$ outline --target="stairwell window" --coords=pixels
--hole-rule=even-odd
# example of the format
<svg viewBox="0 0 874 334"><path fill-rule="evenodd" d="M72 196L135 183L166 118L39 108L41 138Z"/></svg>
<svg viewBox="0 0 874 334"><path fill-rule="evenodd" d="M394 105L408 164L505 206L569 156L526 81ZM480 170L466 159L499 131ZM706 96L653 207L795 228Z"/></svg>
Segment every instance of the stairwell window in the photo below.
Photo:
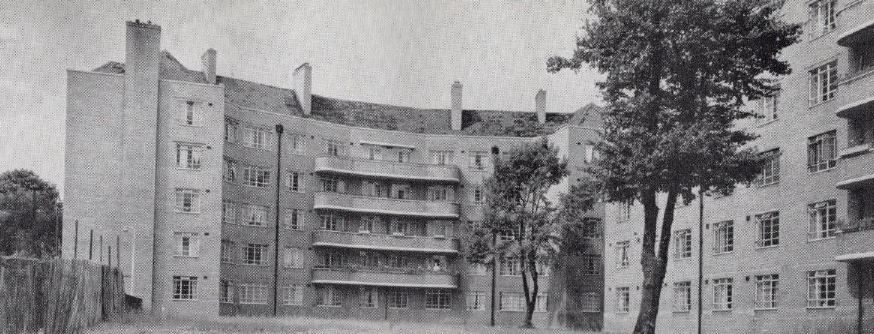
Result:
<svg viewBox="0 0 874 334"><path fill-rule="evenodd" d="M601 261L600 256L596 255L584 255L582 259L582 275L600 275L601 271Z"/></svg>
<svg viewBox="0 0 874 334"><path fill-rule="evenodd" d="M810 16L811 34L815 37L823 35L835 29L836 27L836 0L819 0L810 4Z"/></svg>
<svg viewBox="0 0 874 334"><path fill-rule="evenodd" d="M267 251L269 245L263 244L250 243L242 248L243 253L242 256L242 263L246 265L267 265L268 255Z"/></svg>
<svg viewBox="0 0 874 334"><path fill-rule="evenodd" d="M630 287L618 287L615 289L616 293L616 313L629 313L630 309Z"/></svg>
<svg viewBox="0 0 874 334"><path fill-rule="evenodd" d="M686 281L684 282L678 282L673 284L673 295L672 312L689 312L691 308L691 281Z"/></svg>
<svg viewBox="0 0 874 334"><path fill-rule="evenodd" d="M809 172L816 172L830 169L835 167L837 162L836 131L831 131L808 138L808 168Z"/></svg>
<svg viewBox="0 0 874 334"><path fill-rule="evenodd" d="M222 263L233 263L233 259L235 258L235 244L232 240L221 240L220 257Z"/></svg>
<svg viewBox="0 0 874 334"><path fill-rule="evenodd" d="M326 154L329 156L340 156L341 154L342 146L343 146L341 142L336 140L326 140L325 142Z"/></svg>
<svg viewBox="0 0 874 334"><path fill-rule="evenodd" d="M832 200L823 201L811 204L808 205L808 210L810 226L808 236L808 240L818 240L835 237L836 227L837 229L836 206L836 199L830 199Z"/></svg>
<svg viewBox="0 0 874 334"><path fill-rule="evenodd" d="M780 242L779 212L777 211L760 214L755 216L758 231L757 235L756 246L761 248L766 247L778 246Z"/></svg>
<svg viewBox="0 0 874 334"><path fill-rule="evenodd" d="M199 252L200 244L199 239L197 233L179 232L174 232L174 238L177 246L174 255L178 257L197 257Z"/></svg>
<svg viewBox="0 0 874 334"><path fill-rule="evenodd" d="M714 254L720 254L733 252L734 240L734 236L733 221L724 221L714 224Z"/></svg>
<svg viewBox="0 0 874 334"><path fill-rule="evenodd" d="M763 161L760 174L758 176L755 183L760 187L778 183L780 179L780 149L774 149L761 153Z"/></svg>
<svg viewBox="0 0 874 334"><path fill-rule="evenodd" d="M629 249L630 241L622 241L616 243L615 252L616 250L617 266L619 268L625 268L629 266Z"/></svg>
<svg viewBox="0 0 874 334"><path fill-rule="evenodd" d="M451 293L449 290L439 289L429 289L425 291L425 308L431 310L446 310L450 309L451 305Z"/></svg>
<svg viewBox="0 0 874 334"><path fill-rule="evenodd" d="M472 291L468 293L466 299L466 309L472 311L484 311L486 308L487 301L485 292L479 291Z"/></svg>
<svg viewBox="0 0 874 334"><path fill-rule="evenodd" d="M300 172L294 171L289 171L286 175L286 186L290 191L295 192L302 192Z"/></svg>
<svg viewBox="0 0 874 334"><path fill-rule="evenodd" d="M242 207L241 213L243 224L250 226L266 226L268 219L268 207L259 205L249 204L243 204Z"/></svg>
<svg viewBox="0 0 874 334"><path fill-rule="evenodd" d="M198 277L194 276L173 276L173 293L172 300L195 300L196 298L197 283Z"/></svg>
<svg viewBox="0 0 874 334"><path fill-rule="evenodd" d="M283 266L286 268L303 268L303 251L299 248L285 247L283 254Z"/></svg>
<svg viewBox="0 0 874 334"><path fill-rule="evenodd" d="M201 169L201 160L204 146L199 144L181 143L176 143L176 167L183 169L197 170Z"/></svg>
<svg viewBox="0 0 874 334"><path fill-rule="evenodd" d="M237 121L226 117L224 125L224 138L225 142L232 143L236 143L238 140L239 122Z"/></svg>
<svg viewBox="0 0 874 334"><path fill-rule="evenodd" d="M303 291L304 287L302 285L294 284L283 287L282 292L282 301L283 305L287 305L298 306L303 305Z"/></svg>
<svg viewBox="0 0 874 334"><path fill-rule="evenodd" d="M674 259L680 259L691 258L692 254L692 233L691 229L682 229L674 232Z"/></svg>
<svg viewBox="0 0 874 334"><path fill-rule="evenodd" d="M301 219L302 214L300 209L291 209L286 211L285 216L283 220L283 228L293 230L298 230L301 228L302 218Z"/></svg>
<svg viewBox="0 0 874 334"><path fill-rule="evenodd" d="M475 185L472 191L472 201L475 205L479 205L483 203L484 198L483 187L479 185Z"/></svg>
<svg viewBox="0 0 874 334"><path fill-rule="evenodd" d="M730 311L733 306L733 278L721 278L713 280L713 311Z"/></svg>
<svg viewBox="0 0 874 334"><path fill-rule="evenodd" d="M201 126L203 123L203 112L202 103L197 103L193 101L181 101L179 111L178 118L179 124L189 126Z"/></svg>
<svg viewBox="0 0 874 334"><path fill-rule="evenodd" d="M755 282L756 286L755 295L755 309L760 310L776 309L778 305L778 296L779 274L769 274L767 275L755 275Z"/></svg>
<svg viewBox="0 0 874 334"><path fill-rule="evenodd" d="M234 285L232 281L226 280L220 280L219 303L234 303Z"/></svg>
<svg viewBox="0 0 874 334"><path fill-rule="evenodd" d="M475 151L470 153L470 163L469 168L473 170L485 170L488 163L488 153L484 151Z"/></svg>
<svg viewBox="0 0 874 334"><path fill-rule="evenodd" d="M246 283L239 286L239 294L240 304L254 304L259 305L267 304L268 292L268 286L264 284Z"/></svg>
<svg viewBox="0 0 874 334"><path fill-rule="evenodd" d="M832 269L830 270L823 270L809 271L807 283L808 288L807 301L807 308L832 308L836 306L836 271Z"/></svg>
<svg viewBox="0 0 874 334"><path fill-rule="evenodd" d="M177 188L175 194L175 212L194 213L200 213L199 190L195 189Z"/></svg>
<svg viewBox="0 0 874 334"><path fill-rule="evenodd" d="M838 87L838 82L837 61L833 61L808 71L809 79L809 105L812 106L831 100L836 96L836 91Z"/></svg>
<svg viewBox="0 0 874 334"><path fill-rule="evenodd" d="M237 172L238 166L237 162L229 159L225 158L223 162L223 178L225 182L233 183L237 181Z"/></svg>
<svg viewBox="0 0 874 334"><path fill-rule="evenodd" d="M236 224L236 204L232 202L224 201L222 207L222 224Z"/></svg>
<svg viewBox="0 0 874 334"><path fill-rule="evenodd" d="M272 143L272 133L269 129L250 126L245 126L242 130L242 144L246 147L266 150L270 150Z"/></svg>
<svg viewBox="0 0 874 334"><path fill-rule="evenodd" d="M243 169L243 185L255 187L266 187L270 184L271 171L266 168L255 166L245 166Z"/></svg>
<svg viewBox="0 0 874 334"><path fill-rule="evenodd" d="M294 134L289 136L290 146L289 144L290 148L291 154L303 154L304 148L304 136L302 135Z"/></svg>

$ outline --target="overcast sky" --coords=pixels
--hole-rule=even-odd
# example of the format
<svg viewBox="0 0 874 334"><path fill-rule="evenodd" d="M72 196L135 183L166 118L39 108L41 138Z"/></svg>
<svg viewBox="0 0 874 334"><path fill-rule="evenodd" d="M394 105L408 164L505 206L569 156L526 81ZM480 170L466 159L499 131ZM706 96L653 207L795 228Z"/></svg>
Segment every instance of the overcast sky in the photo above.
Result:
<svg viewBox="0 0 874 334"><path fill-rule="evenodd" d="M90 70L110 60L124 61L125 20L149 20L162 26L161 48L169 51L188 68L199 69L199 56L210 46L218 51L218 74L290 88L290 71L305 61L313 66L313 93L332 97L427 108L449 108L449 87L455 79L464 83L464 108L523 110L533 110L535 90L546 89L548 112L571 112L588 103L601 101L593 83L599 76L589 71L547 74L544 60L552 54L569 55L586 16L587 1L344 1L320 2L181 1L113 2L85 1L0 1L0 172L14 168L29 168L59 187L63 186L64 162L66 69Z"/></svg>

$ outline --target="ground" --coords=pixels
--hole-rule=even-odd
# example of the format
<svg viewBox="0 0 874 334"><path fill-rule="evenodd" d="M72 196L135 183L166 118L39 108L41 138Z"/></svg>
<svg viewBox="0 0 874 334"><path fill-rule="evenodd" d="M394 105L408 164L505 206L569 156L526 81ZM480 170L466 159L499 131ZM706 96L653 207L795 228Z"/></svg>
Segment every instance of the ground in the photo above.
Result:
<svg viewBox="0 0 874 334"><path fill-rule="evenodd" d="M162 319L143 316L130 316L125 318L100 324L85 332L93 334L145 334L149 333L182 334L206 333L213 334L236 333L285 333L318 334L375 333L399 334L403 333L418 334L452 334L461 333L482 334L503 333L512 334L571 333L582 334L582 332L567 331L551 329L540 329L526 330L515 328L495 328L476 326L453 325L434 323L414 323L404 322L398 323L337 319L293 318L237 317L219 317L207 319Z"/></svg>

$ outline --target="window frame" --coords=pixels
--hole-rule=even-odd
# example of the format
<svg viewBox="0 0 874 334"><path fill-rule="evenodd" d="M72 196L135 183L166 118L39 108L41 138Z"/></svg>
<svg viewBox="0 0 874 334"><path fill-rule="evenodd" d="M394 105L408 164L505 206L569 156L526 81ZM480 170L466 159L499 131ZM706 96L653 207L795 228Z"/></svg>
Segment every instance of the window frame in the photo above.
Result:
<svg viewBox="0 0 874 334"><path fill-rule="evenodd" d="M672 297L672 313L687 313L691 311L692 298L691 297L691 281L673 282Z"/></svg>
<svg viewBox="0 0 874 334"><path fill-rule="evenodd" d="M245 305L266 305L268 302L268 288L266 284L252 283L243 283L238 286L238 291L239 303Z"/></svg>
<svg viewBox="0 0 874 334"><path fill-rule="evenodd" d="M425 310L450 310L452 303L452 294L450 290L446 289L425 289Z"/></svg>
<svg viewBox="0 0 874 334"><path fill-rule="evenodd" d="M836 167L838 156L836 129L823 133L808 137L807 146L807 164L808 172L815 173L830 170Z"/></svg>
<svg viewBox="0 0 874 334"><path fill-rule="evenodd" d="M191 188L175 188L175 198L174 211L178 213L196 214L200 214L200 190ZM188 195L192 196L188 199L184 198Z"/></svg>
<svg viewBox="0 0 874 334"><path fill-rule="evenodd" d="M627 314L630 313L630 287L615 287L616 302L615 307L616 305L615 313Z"/></svg>
<svg viewBox="0 0 874 334"><path fill-rule="evenodd" d="M172 280L173 288L171 299L175 301L197 301L197 284L198 276L178 276L174 275Z"/></svg>
<svg viewBox="0 0 874 334"><path fill-rule="evenodd" d="M773 310L778 308L779 304L779 274L765 274L761 275L755 275L754 280L755 287L754 308L756 310Z"/></svg>
<svg viewBox="0 0 874 334"><path fill-rule="evenodd" d="M203 166L203 154L205 150L205 145L196 143L176 142L176 169L197 171L201 170ZM184 157L182 153L186 153Z"/></svg>
<svg viewBox="0 0 874 334"><path fill-rule="evenodd" d="M832 60L812 68L808 70L808 86L809 95L808 97L809 107L813 107L823 103L831 101L836 98L840 79L838 72L837 60Z"/></svg>
<svg viewBox="0 0 874 334"><path fill-rule="evenodd" d="M808 241L815 241L835 238L837 234L838 228L837 213L836 198L823 201L816 202L808 205L809 226L808 233Z"/></svg>
<svg viewBox="0 0 874 334"><path fill-rule="evenodd" d="M720 254L726 254L734 252L734 224L733 220L725 220L713 224L713 253L717 255Z"/></svg>
<svg viewBox="0 0 874 334"><path fill-rule="evenodd" d="M756 248L763 248L776 247L780 246L780 215L779 211L770 211L754 215L757 231L757 237L755 243ZM766 228L766 223L767 225L770 228Z"/></svg>
<svg viewBox="0 0 874 334"><path fill-rule="evenodd" d="M676 260L684 259L688 259L692 258L693 249L692 245L693 241L692 230L689 228L674 231L673 235L674 239L673 241L674 245L673 258Z"/></svg>
<svg viewBox="0 0 874 334"><path fill-rule="evenodd" d="M836 308L837 304L837 289L836 285L837 281L836 269L824 269L822 270L812 270L807 272L807 301L806 308L811 309L821 309ZM824 284L825 289L821 290ZM825 293L825 297L821 296Z"/></svg>
<svg viewBox="0 0 874 334"><path fill-rule="evenodd" d="M733 290L733 278L729 277L712 279L713 293L712 307L713 311L723 311L725 312L733 310L734 297Z"/></svg>

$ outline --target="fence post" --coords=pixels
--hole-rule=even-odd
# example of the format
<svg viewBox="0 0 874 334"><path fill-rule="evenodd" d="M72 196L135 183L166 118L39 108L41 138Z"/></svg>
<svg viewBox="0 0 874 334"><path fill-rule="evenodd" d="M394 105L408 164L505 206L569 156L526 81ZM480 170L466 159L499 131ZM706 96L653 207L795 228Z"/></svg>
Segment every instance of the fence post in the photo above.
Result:
<svg viewBox="0 0 874 334"><path fill-rule="evenodd" d="M89 241L89 260L93 260L93 229L90 230Z"/></svg>
<svg viewBox="0 0 874 334"><path fill-rule="evenodd" d="M99 239L100 253L100 263L103 264L103 235L101 234Z"/></svg>
<svg viewBox="0 0 874 334"><path fill-rule="evenodd" d="M72 258L77 259L78 251L78 220L74 220L74 249L73 251L74 257Z"/></svg>
<svg viewBox="0 0 874 334"><path fill-rule="evenodd" d="M120 267L120 251L121 253L120 244L120 238L118 234L116 236L116 267Z"/></svg>
<svg viewBox="0 0 874 334"><path fill-rule="evenodd" d="M111 269L112 266L112 245L108 246L108 264Z"/></svg>

